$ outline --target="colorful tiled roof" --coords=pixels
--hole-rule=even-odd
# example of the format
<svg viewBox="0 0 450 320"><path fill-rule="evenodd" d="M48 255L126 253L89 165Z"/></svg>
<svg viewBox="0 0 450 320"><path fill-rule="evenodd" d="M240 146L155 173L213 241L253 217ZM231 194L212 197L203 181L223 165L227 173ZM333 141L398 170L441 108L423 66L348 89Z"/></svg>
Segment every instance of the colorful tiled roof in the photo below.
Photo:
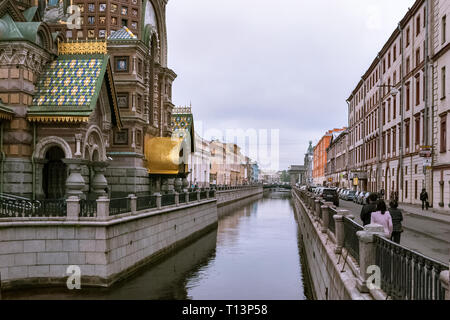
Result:
<svg viewBox="0 0 450 320"><path fill-rule="evenodd" d="M116 31L108 37L108 40L137 40L137 36L132 33L125 25L122 29Z"/></svg>
<svg viewBox="0 0 450 320"><path fill-rule="evenodd" d="M189 136L191 141L191 149L194 153L195 146L194 123L194 119L192 113L178 113L176 108L175 112L172 116L172 120L171 125L173 129L173 135L178 138L182 138L183 139ZM179 111L183 109L178 109Z"/></svg>
<svg viewBox="0 0 450 320"><path fill-rule="evenodd" d="M109 62L109 56L104 54L67 54L60 56L46 67L36 85L36 92L33 98L33 104L28 110L27 118L31 121L41 121L46 122L50 121L63 122L87 122L91 114L95 109L100 91L105 80L108 92L108 96L112 99L109 103L111 107L113 122L121 127L120 115L117 106L116 97L111 68Z"/></svg>
<svg viewBox="0 0 450 320"><path fill-rule="evenodd" d="M81 108L83 107L90 108L92 103L95 98L95 94L103 78L108 60L103 57L81 57L73 55L60 58L52 62L42 75L37 84L37 90L33 99L33 106L41 107L48 106L65 106Z"/></svg>

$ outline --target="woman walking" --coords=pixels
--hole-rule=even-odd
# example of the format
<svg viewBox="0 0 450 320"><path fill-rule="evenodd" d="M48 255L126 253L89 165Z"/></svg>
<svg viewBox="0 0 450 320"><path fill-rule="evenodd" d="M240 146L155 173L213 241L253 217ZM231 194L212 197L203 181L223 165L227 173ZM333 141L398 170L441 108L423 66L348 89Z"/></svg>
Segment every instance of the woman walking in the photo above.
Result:
<svg viewBox="0 0 450 320"><path fill-rule="evenodd" d="M384 235L387 239L391 239L392 234L393 230L392 218L388 210L387 209L385 202L383 200L379 200L377 204L377 211L373 212L371 215L371 224L377 224L383 226L384 230Z"/></svg>
<svg viewBox="0 0 450 320"><path fill-rule="evenodd" d="M395 201L391 201L390 204L389 212L391 216L392 220L393 228L392 236L391 240L399 245L400 243L401 234L403 231L402 225L403 217L402 213L400 209L398 209L398 203Z"/></svg>

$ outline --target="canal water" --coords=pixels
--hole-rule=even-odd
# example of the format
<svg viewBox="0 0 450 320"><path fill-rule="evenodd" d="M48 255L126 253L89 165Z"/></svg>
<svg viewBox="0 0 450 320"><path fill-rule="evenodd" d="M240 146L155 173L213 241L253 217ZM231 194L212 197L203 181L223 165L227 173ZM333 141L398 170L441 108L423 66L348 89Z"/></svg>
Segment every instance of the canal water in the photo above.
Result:
<svg viewBox="0 0 450 320"><path fill-rule="evenodd" d="M125 280L108 289L92 289L84 288L74 291L52 288L3 292L3 299L148 299L237 300L304 300L310 297L308 286L304 276L301 254L301 241L289 193L271 193L259 197L242 201L219 209L220 218L218 228L159 262L145 268L131 278Z"/></svg>

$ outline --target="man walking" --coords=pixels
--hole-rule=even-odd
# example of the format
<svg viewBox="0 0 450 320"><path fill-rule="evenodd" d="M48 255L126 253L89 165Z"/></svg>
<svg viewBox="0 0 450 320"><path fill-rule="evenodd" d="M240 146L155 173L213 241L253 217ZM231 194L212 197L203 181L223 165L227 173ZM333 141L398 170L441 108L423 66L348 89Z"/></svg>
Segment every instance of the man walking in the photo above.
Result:
<svg viewBox="0 0 450 320"><path fill-rule="evenodd" d="M377 204L378 198L377 194L373 193L371 193L368 198L368 204L365 204L362 208L360 217L362 221L364 226L370 224L371 222L371 213L377 211Z"/></svg>
<svg viewBox="0 0 450 320"><path fill-rule="evenodd" d="M422 202L422 211L423 211L425 207L427 211L429 209L428 194L425 189L424 187L420 195L420 199Z"/></svg>

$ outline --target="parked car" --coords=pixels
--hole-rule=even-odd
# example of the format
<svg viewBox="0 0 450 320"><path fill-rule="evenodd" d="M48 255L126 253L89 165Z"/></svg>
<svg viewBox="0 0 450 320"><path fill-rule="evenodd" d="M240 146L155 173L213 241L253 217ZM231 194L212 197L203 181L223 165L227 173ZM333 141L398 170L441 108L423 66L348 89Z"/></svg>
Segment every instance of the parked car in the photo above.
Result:
<svg viewBox="0 0 450 320"><path fill-rule="evenodd" d="M350 190L347 194L346 196L346 200L349 201L353 201L354 198L356 194L356 192L352 190Z"/></svg>
<svg viewBox="0 0 450 320"><path fill-rule="evenodd" d="M361 203L363 205L368 204L368 198L371 193L370 192L366 192L366 193L363 197Z"/></svg>
<svg viewBox="0 0 450 320"><path fill-rule="evenodd" d="M359 204L363 204L364 198L367 192L365 191L361 191L358 196L356 200L356 203Z"/></svg>
<svg viewBox="0 0 450 320"><path fill-rule="evenodd" d="M339 206L339 198L336 190L331 188L324 188L322 194L323 197L325 201L330 202L334 202L332 203L336 206Z"/></svg>
<svg viewBox="0 0 450 320"><path fill-rule="evenodd" d="M357 191L353 199L353 202L356 203L357 203L358 199L362 192L361 191Z"/></svg>
<svg viewBox="0 0 450 320"><path fill-rule="evenodd" d="M348 191L349 190L345 190L341 193L340 198L343 200L345 200L346 195Z"/></svg>

